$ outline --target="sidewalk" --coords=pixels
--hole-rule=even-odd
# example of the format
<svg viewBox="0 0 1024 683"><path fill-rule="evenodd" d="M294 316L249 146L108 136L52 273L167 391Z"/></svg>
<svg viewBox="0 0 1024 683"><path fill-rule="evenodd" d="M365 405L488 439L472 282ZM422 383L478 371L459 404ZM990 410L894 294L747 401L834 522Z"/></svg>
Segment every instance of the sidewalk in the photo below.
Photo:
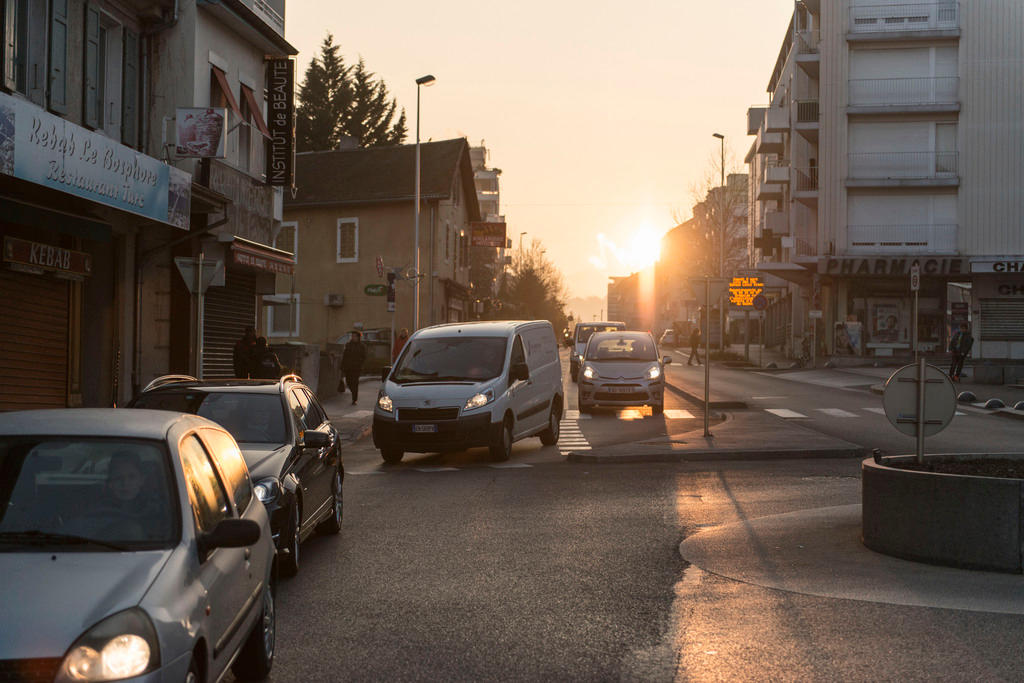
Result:
<svg viewBox="0 0 1024 683"><path fill-rule="evenodd" d="M322 403L328 417L338 431L343 441L353 443L369 435L372 427L373 405L376 400L381 382L379 376L362 376L359 386L359 400L357 405L352 405L352 394L348 391L337 395Z"/></svg>

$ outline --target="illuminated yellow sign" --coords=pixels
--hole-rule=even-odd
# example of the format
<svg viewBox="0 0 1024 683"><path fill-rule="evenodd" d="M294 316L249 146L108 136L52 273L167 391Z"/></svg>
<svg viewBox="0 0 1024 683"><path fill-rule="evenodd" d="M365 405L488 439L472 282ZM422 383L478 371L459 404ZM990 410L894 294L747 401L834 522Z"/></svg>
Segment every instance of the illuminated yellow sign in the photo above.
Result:
<svg viewBox="0 0 1024 683"><path fill-rule="evenodd" d="M753 306L753 299L763 291L764 285L760 279L755 277L735 277L730 281L729 286L730 303L737 306L748 307Z"/></svg>

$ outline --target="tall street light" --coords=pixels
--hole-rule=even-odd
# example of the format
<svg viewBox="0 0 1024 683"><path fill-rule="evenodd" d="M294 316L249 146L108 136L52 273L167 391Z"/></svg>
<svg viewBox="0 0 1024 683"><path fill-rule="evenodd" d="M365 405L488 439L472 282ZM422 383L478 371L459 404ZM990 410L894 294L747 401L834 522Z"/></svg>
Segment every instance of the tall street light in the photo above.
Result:
<svg viewBox="0 0 1024 683"><path fill-rule="evenodd" d="M719 133L713 133L713 137L718 138L721 144L720 177L719 201L720 237L719 278L725 277L725 249L727 221L725 213L727 206L725 194L724 153L724 135ZM724 306L720 298L720 346L723 352L725 351L725 313Z"/></svg>
<svg viewBox="0 0 1024 683"><path fill-rule="evenodd" d="M416 79L417 91L416 120L415 169L414 227L414 269L416 273L414 283L413 322L414 330L419 329L420 311L420 285L422 277L420 270L419 218L420 210L421 178L420 139L420 86L429 86L434 84L436 80L434 76L429 74ZM431 272L430 277L434 277Z"/></svg>
<svg viewBox="0 0 1024 683"><path fill-rule="evenodd" d="M520 233L519 238L519 247L520 257L522 257L522 239L525 234L529 234L525 231Z"/></svg>

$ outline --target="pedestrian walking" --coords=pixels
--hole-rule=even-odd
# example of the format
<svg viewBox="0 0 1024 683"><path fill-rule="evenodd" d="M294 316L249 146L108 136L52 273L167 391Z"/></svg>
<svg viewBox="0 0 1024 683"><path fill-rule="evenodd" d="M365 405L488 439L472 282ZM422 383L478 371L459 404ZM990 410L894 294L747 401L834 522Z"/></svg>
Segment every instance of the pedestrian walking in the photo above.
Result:
<svg viewBox="0 0 1024 683"><path fill-rule="evenodd" d="M960 376L963 366L965 360L970 353L974 340L970 332L968 324L965 322L960 324L960 329L954 334L949 343L949 347L952 357L949 375L953 381L960 381Z"/></svg>
<svg viewBox="0 0 1024 683"><path fill-rule="evenodd" d="M278 379L282 376L283 370L279 358L268 345L267 341L265 337L259 337L256 341L250 372L250 377L261 379Z"/></svg>
<svg viewBox="0 0 1024 683"><path fill-rule="evenodd" d="M358 399L359 381L367 350L361 341L361 331L351 331L349 340L345 346L341 363L342 371L349 389L352 395L352 405L356 404Z"/></svg>
<svg viewBox="0 0 1024 683"><path fill-rule="evenodd" d="M242 337L235 342L232 353L234 376L237 378L249 378L257 339L253 326L247 326L244 330Z"/></svg>
<svg viewBox="0 0 1024 683"><path fill-rule="evenodd" d="M689 340L691 348L691 353L688 360L688 365L692 365L695 358L696 358L696 364L701 365L702 364L699 351L702 335L700 328L696 326L694 326L691 332Z"/></svg>
<svg viewBox="0 0 1024 683"><path fill-rule="evenodd" d="M408 329L404 328L399 332L394 344L392 355L392 365L396 362L408 338L409 334Z"/></svg>

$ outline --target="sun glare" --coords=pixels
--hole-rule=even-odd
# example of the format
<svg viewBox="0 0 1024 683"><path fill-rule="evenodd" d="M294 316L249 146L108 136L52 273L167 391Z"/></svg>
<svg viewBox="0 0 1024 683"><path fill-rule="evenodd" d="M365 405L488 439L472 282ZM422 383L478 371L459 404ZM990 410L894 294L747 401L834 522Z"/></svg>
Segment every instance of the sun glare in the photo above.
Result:
<svg viewBox="0 0 1024 683"><path fill-rule="evenodd" d="M660 253L660 237L652 230L648 228L641 228L634 233L630 240L627 255L627 265L637 271L651 266L658 260Z"/></svg>

